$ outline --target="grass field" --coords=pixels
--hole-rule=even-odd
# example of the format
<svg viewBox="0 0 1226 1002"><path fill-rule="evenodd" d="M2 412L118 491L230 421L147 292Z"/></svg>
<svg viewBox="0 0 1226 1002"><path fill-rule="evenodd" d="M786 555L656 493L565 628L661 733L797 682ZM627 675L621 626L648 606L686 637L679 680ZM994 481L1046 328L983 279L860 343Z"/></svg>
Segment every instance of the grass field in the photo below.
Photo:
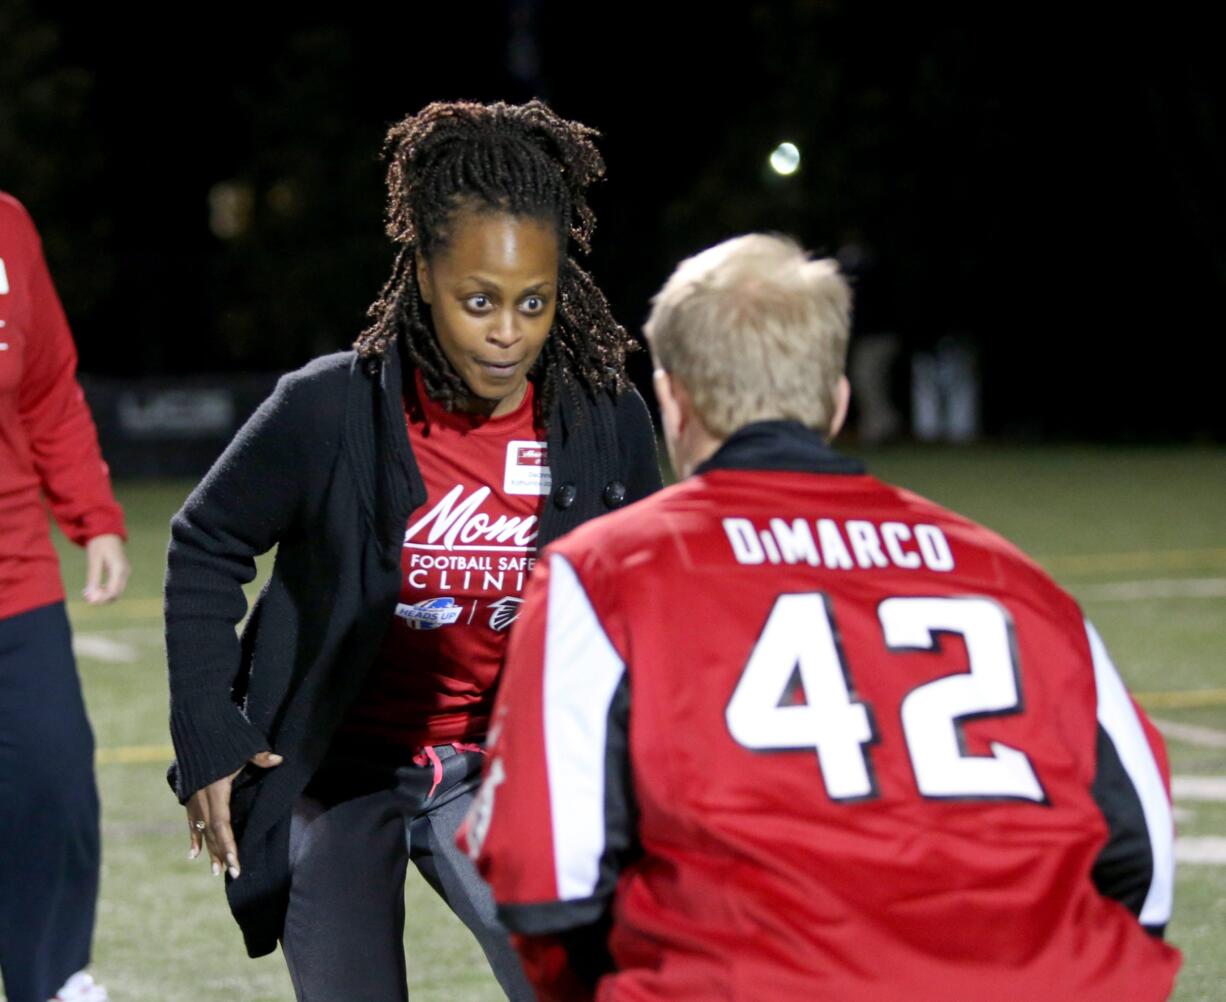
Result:
<svg viewBox="0 0 1226 1002"><path fill-rule="evenodd" d="M866 455L873 472L950 505L1004 533L1041 561L1085 605L1130 685L1166 730L1175 774L1181 861L1170 938L1185 951L1185 964L1175 999L1210 1001L1226 996L1226 784L1226 681L1221 656L1226 624L1226 450L1050 449L885 450ZM220 880L209 876L204 862L188 863L185 820L162 778L167 757L166 697L159 597L168 519L190 486L182 483L121 483L117 487L130 519L134 573L129 593L117 606L99 610L70 601L87 699L98 737L105 859L94 968L117 1002L171 1002L222 998L253 1002L293 999L280 957L248 961L226 909ZM413 1002L464 1002L501 998L474 943L414 874L407 890L409 976ZM71 591L79 589L84 568L79 552L65 552L65 575Z"/></svg>

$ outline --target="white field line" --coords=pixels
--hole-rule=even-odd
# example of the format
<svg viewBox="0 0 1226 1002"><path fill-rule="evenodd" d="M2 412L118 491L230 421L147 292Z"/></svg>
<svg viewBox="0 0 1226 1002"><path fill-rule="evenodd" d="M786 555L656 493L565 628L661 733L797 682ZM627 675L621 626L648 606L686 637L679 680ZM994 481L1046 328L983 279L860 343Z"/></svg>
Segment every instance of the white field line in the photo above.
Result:
<svg viewBox="0 0 1226 1002"><path fill-rule="evenodd" d="M83 634L105 636L116 639L132 642L138 645L161 642L165 634L161 627L147 626L133 626L119 622L111 624L92 624L87 627L79 627Z"/></svg>
<svg viewBox="0 0 1226 1002"><path fill-rule="evenodd" d="M1173 799L1181 801L1226 802L1226 777L1218 776L1197 776L1177 775L1172 778L1172 791Z"/></svg>
<svg viewBox="0 0 1226 1002"><path fill-rule="evenodd" d="M101 628L106 624L121 620L161 619L163 612L163 600L160 596L136 597L122 597L116 603L103 606L92 606L75 597L69 597L67 604L70 618L74 624L78 624Z"/></svg>
<svg viewBox="0 0 1226 1002"><path fill-rule="evenodd" d="M1226 598L1226 577L1207 578L1175 578L1140 580L1071 586L1077 597L1084 601L1115 602L1145 601L1163 599L1207 599Z"/></svg>
<svg viewBox="0 0 1226 1002"><path fill-rule="evenodd" d="M78 633L73 638L73 650L76 657L111 663L134 663L138 658L137 650L133 645L115 640L96 633Z"/></svg>
<svg viewBox="0 0 1226 1002"><path fill-rule="evenodd" d="M1164 737L1178 741L1184 744L1205 748L1226 748L1226 732L1198 725L1185 724L1158 718L1151 718L1154 724Z"/></svg>
<svg viewBox="0 0 1226 1002"><path fill-rule="evenodd" d="M1200 836L1196 837L1176 838L1175 853L1176 861L1181 864L1226 864L1226 837L1216 836Z"/></svg>

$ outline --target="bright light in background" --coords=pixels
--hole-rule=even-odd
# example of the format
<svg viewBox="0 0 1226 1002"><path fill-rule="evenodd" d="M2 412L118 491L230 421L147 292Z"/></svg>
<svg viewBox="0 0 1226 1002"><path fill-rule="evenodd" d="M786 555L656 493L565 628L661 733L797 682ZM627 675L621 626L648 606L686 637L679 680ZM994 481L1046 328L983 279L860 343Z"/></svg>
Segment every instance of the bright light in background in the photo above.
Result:
<svg viewBox="0 0 1226 1002"><path fill-rule="evenodd" d="M800 163L800 152L796 145L790 142L782 142L771 153L769 159L770 167L778 174L784 176L790 176L798 170Z"/></svg>
<svg viewBox="0 0 1226 1002"><path fill-rule="evenodd" d="M248 183L236 179L216 182L208 191L209 227L213 234L219 238L228 240L238 237L248 230L251 223L255 199L253 190Z"/></svg>

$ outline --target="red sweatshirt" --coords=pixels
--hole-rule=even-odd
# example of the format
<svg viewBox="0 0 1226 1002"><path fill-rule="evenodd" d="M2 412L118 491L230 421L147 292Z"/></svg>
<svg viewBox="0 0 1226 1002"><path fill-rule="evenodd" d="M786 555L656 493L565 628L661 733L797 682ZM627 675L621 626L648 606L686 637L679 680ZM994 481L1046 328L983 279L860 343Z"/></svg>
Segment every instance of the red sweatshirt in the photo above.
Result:
<svg viewBox="0 0 1226 1002"><path fill-rule="evenodd" d="M122 512L112 495L107 467L101 456L94 424L75 376L77 357L69 326L51 280L34 223L19 201L0 191L0 619L63 599L64 593L46 507L69 539L80 546L100 534L125 534Z"/></svg>

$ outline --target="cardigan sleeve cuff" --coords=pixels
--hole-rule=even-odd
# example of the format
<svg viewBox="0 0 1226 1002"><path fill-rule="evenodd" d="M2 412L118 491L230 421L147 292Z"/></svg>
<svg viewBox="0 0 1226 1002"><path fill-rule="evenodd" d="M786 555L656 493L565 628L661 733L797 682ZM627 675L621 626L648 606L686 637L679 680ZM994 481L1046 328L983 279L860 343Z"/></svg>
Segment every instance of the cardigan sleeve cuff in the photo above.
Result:
<svg viewBox="0 0 1226 1002"><path fill-rule="evenodd" d="M242 713L235 705L227 700L179 702L171 710L170 729L177 758L172 780L176 795L182 804L196 791L242 768L255 753L271 749L269 741Z"/></svg>

